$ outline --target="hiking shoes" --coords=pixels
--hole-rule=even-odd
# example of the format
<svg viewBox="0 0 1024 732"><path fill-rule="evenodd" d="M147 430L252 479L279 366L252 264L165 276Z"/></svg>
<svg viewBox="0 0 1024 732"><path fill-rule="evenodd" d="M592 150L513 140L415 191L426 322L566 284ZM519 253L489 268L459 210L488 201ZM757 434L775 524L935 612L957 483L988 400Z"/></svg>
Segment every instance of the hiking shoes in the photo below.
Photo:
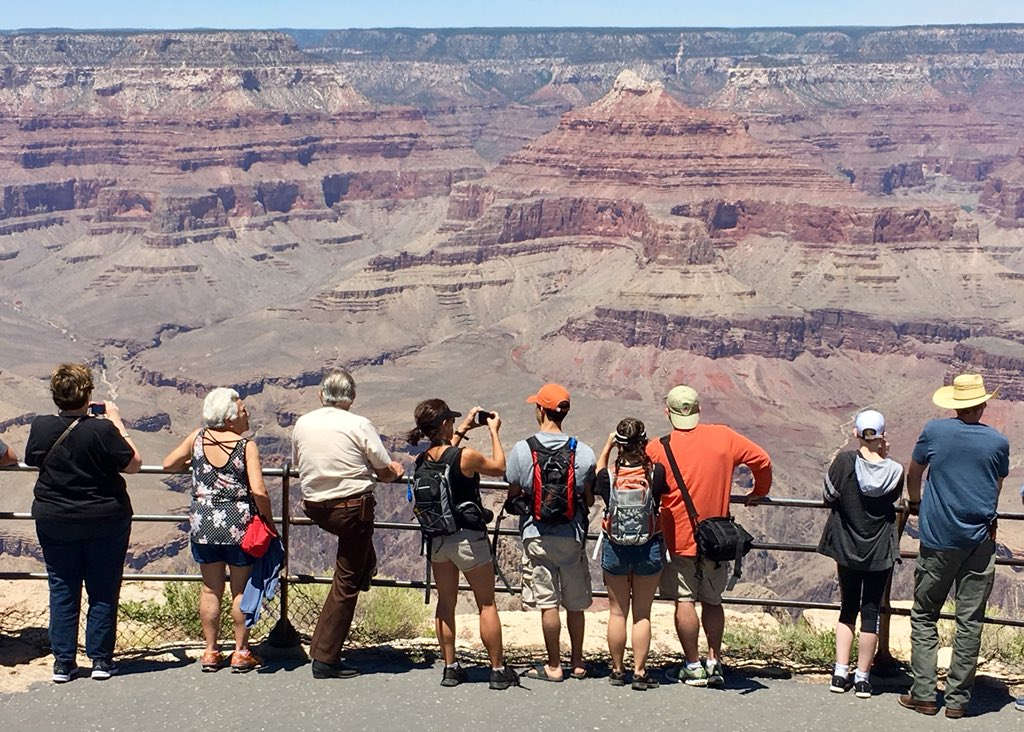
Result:
<svg viewBox="0 0 1024 732"><path fill-rule="evenodd" d="M621 687L626 685L627 681L627 677L625 671L612 671L609 676L609 682L611 686Z"/></svg>
<svg viewBox="0 0 1024 732"><path fill-rule="evenodd" d="M201 670L206 673L215 672L225 665L225 659L223 654L216 650L204 651L200 659Z"/></svg>
<svg viewBox="0 0 1024 732"><path fill-rule="evenodd" d="M492 668L490 675L489 688L493 690L505 690L512 686L520 686L520 680L518 674L507 665L503 670L497 670Z"/></svg>
<svg viewBox="0 0 1024 732"><path fill-rule="evenodd" d="M1024 696L1016 699L1014 707L1016 711L1020 711L1024 712Z"/></svg>
<svg viewBox="0 0 1024 732"><path fill-rule="evenodd" d="M66 663L55 659L53 666L52 682L57 683L66 683L73 679L79 672L79 667L74 662Z"/></svg>
<svg viewBox="0 0 1024 732"><path fill-rule="evenodd" d="M898 703L903 707L922 714L930 716L935 716L938 712L938 705L934 700L928 701L919 700L914 698L909 694L905 694L898 697Z"/></svg>
<svg viewBox="0 0 1024 732"><path fill-rule="evenodd" d="M442 680L439 684L443 687L454 687L467 681L467 676L465 670L460 666L449 667L447 665L443 670Z"/></svg>
<svg viewBox="0 0 1024 732"><path fill-rule="evenodd" d="M710 669L707 671L708 677L706 686L714 688L724 688L725 684L723 665L719 660L712 665L710 665Z"/></svg>
<svg viewBox="0 0 1024 732"><path fill-rule="evenodd" d="M118 670L117 666L112 661L106 660L98 660L93 663L91 674L92 680L107 680L112 676L117 674Z"/></svg>
<svg viewBox="0 0 1024 732"><path fill-rule="evenodd" d="M696 687L704 687L708 686L709 675L702 663L697 669L692 669L684 664L680 669L678 675L678 680L686 685Z"/></svg>
<svg viewBox="0 0 1024 732"><path fill-rule="evenodd" d="M852 688L852 684L850 678L846 676L837 675L833 675L830 682L829 691L835 693L844 693L848 691Z"/></svg>
<svg viewBox="0 0 1024 732"><path fill-rule="evenodd" d="M337 678L342 679L351 678L359 675L359 671L356 669L347 665L340 661L336 663L328 663L316 660L312 661L312 674L315 679L320 679Z"/></svg>
<svg viewBox="0 0 1024 732"><path fill-rule="evenodd" d="M854 685L855 696L859 698L866 699L871 697L873 693L873 689L871 683L867 680L863 680L861 681L857 681Z"/></svg>

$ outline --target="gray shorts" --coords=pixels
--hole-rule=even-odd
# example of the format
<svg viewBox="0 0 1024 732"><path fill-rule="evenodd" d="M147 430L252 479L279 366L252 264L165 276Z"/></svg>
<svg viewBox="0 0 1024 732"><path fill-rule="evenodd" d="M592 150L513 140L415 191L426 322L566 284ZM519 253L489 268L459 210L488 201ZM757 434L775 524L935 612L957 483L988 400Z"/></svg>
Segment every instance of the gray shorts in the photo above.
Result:
<svg viewBox="0 0 1024 732"><path fill-rule="evenodd" d="M573 537L553 536L525 539L522 569L522 601L528 607L541 609L561 606L570 611L581 611L592 605L592 588L588 562L583 545Z"/></svg>
<svg viewBox="0 0 1024 732"><path fill-rule="evenodd" d="M460 529L455 534L433 538L431 542L431 562L452 562L462 572L468 571L491 561L492 557L489 543L485 532L471 529Z"/></svg>

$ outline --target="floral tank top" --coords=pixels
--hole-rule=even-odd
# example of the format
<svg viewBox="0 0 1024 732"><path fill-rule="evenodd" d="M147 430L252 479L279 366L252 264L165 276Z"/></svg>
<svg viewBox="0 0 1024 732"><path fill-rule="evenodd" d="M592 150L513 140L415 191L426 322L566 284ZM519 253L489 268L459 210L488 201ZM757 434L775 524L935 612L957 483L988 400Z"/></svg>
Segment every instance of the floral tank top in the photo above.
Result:
<svg viewBox="0 0 1024 732"><path fill-rule="evenodd" d="M240 545L246 529L252 515L252 509L245 457L246 438L238 440L230 451L227 462L221 467L214 466L206 457L203 444L206 429L198 433L193 445L191 463L193 483L192 500L189 517L191 529L190 534L191 540L197 544Z"/></svg>

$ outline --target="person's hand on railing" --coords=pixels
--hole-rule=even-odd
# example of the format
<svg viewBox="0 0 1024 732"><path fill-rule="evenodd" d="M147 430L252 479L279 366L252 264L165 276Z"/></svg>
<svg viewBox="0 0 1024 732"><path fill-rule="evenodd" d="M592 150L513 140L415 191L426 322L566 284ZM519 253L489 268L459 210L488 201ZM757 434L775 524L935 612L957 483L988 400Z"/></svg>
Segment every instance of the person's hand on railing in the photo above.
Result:
<svg viewBox="0 0 1024 732"><path fill-rule="evenodd" d="M756 494L752 491L744 497L744 504L749 507L758 506L766 496Z"/></svg>

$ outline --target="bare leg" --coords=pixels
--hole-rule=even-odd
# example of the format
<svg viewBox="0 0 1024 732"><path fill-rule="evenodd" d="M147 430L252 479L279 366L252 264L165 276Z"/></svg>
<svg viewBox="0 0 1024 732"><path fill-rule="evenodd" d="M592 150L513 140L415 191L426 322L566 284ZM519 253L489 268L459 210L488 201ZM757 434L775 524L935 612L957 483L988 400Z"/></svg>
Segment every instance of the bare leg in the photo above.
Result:
<svg viewBox="0 0 1024 732"><path fill-rule="evenodd" d="M552 678L561 678L562 674L560 650L560 638L561 624L558 607L547 607L541 609L542 630L548 658L546 665L547 675Z"/></svg>
<svg viewBox="0 0 1024 732"><path fill-rule="evenodd" d="M849 666L851 647L854 635L854 626L840 621L836 626L836 663L843 666Z"/></svg>
<svg viewBox="0 0 1024 732"><path fill-rule="evenodd" d="M659 586L660 574L646 576L632 576L632 607L633 613L632 644L635 676L646 676L646 661L649 653L651 637L651 624L650 615L655 592Z"/></svg>
<svg viewBox="0 0 1024 732"><path fill-rule="evenodd" d="M708 641L709 649L708 660L720 660L725 619L723 605L713 605L702 602L701 613L702 624Z"/></svg>
<svg viewBox="0 0 1024 732"><path fill-rule="evenodd" d="M251 572L251 567L234 566L230 567L230 585L232 596L232 608L231 612L235 645L235 650L244 650L249 648L249 630L245 625L245 619L240 607L244 590Z"/></svg>
<svg viewBox="0 0 1024 732"><path fill-rule="evenodd" d="M435 629L445 664L450 666L456 662L455 646L455 607L457 599L459 572L455 564L451 561L431 562L434 579L437 585L437 604L435 614Z"/></svg>
<svg viewBox="0 0 1024 732"><path fill-rule="evenodd" d="M566 623L570 639L571 649L571 653L570 662L573 673L580 674L585 673L586 669L583 663L583 645L585 629L585 615L583 610L578 611L566 611Z"/></svg>
<svg viewBox="0 0 1024 732"><path fill-rule="evenodd" d="M492 668L499 669L504 666L501 624L495 602L494 583L494 567L492 562L487 562L464 573L473 592L479 611L479 631L481 639L487 651Z"/></svg>
<svg viewBox="0 0 1024 732"><path fill-rule="evenodd" d="M225 585L225 562L214 562L199 564L202 578L202 587L200 591L199 606L199 613L207 651L216 651L217 647L220 613L220 601Z"/></svg>
<svg viewBox="0 0 1024 732"><path fill-rule="evenodd" d="M875 633L868 633L862 632L859 637L858 654L858 670L865 673L870 671L876 651L878 643L878 635ZM850 648L848 643L847 648Z"/></svg>
<svg viewBox="0 0 1024 732"><path fill-rule="evenodd" d="M687 663L693 663L699 662L698 641L700 622L693 601L676 601L675 623L677 632Z"/></svg>
<svg viewBox="0 0 1024 732"><path fill-rule="evenodd" d="M627 637L626 623L629 612L630 590L629 575L614 575L604 572L604 581L609 597L609 616L607 634L608 647L611 658L613 671L620 672L624 671L624 655ZM634 634L634 647L636 642Z"/></svg>

